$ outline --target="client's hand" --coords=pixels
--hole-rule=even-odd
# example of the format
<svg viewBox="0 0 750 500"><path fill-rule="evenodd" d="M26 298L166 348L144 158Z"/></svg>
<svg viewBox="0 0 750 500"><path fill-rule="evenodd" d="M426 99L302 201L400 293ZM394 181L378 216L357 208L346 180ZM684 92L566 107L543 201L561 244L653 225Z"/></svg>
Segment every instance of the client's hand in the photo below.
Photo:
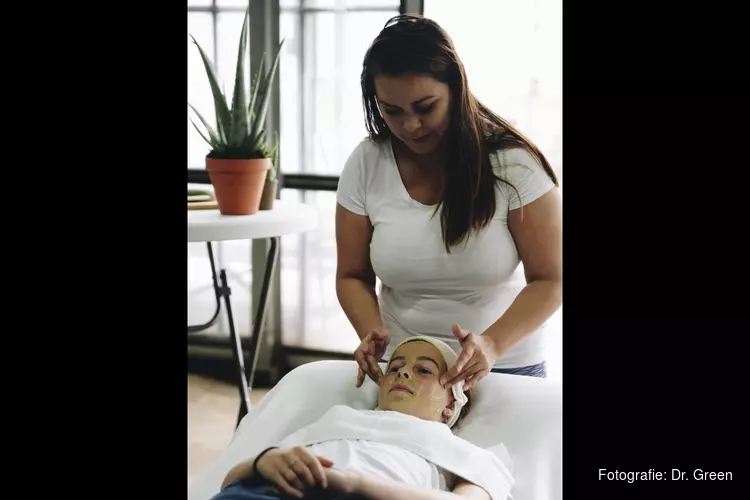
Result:
<svg viewBox="0 0 750 500"><path fill-rule="evenodd" d="M390 333L385 329L374 329L365 336L356 350L354 354L355 359L359 366L356 387L361 387L364 381L366 373L378 386L383 374L378 362L383 356L390 341Z"/></svg>
<svg viewBox="0 0 750 500"><path fill-rule="evenodd" d="M317 457L304 447L297 447L290 449L274 449L264 454L256 464L257 469L264 478L274 483L284 493L300 498L304 498L303 491L317 487L328 488L328 480L324 468L328 468L334 465L331 461L322 457Z"/></svg>
<svg viewBox="0 0 750 500"><path fill-rule="evenodd" d="M440 382L446 389L461 381L465 381L464 390L470 389L489 373L498 357L495 351L495 346L491 338L461 329L459 325L454 324L452 328L453 334L461 344L462 350L456 364L441 377Z"/></svg>
<svg viewBox="0 0 750 500"><path fill-rule="evenodd" d="M360 476L355 473L329 468L324 471L328 480L329 488L336 493L346 496L357 493L357 486Z"/></svg>
<svg viewBox="0 0 750 500"><path fill-rule="evenodd" d="M355 473L329 468L325 468L325 474L328 486L327 489L308 490L304 492L304 500L336 500L363 499L364 497L357 496L359 486L361 480L361 476ZM283 499L287 498L286 494L276 487L270 487L265 490L268 494L275 495Z"/></svg>

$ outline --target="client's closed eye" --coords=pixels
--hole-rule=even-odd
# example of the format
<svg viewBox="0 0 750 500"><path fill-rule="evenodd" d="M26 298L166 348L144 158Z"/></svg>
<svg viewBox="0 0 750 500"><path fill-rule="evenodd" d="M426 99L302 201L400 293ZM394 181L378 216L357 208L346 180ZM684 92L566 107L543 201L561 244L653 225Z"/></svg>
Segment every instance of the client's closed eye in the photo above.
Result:
<svg viewBox="0 0 750 500"><path fill-rule="evenodd" d="M432 373L432 371L426 368L418 368L418 370L417 371L422 374L431 375Z"/></svg>

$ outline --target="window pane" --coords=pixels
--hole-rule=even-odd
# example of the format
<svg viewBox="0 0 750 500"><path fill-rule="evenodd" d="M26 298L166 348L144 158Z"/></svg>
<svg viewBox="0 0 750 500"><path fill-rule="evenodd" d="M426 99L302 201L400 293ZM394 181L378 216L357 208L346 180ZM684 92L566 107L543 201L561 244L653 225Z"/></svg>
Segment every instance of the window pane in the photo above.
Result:
<svg viewBox="0 0 750 500"><path fill-rule="evenodd" d="M381 8L390 8L396 12L392 15L397 15L400 7L400 1L388 0L346 0L346 7L353 7L364 8L368 7Z"/></svg>
<svg viewBox="0 0 750 500"><path fill-rule="evenodd" d="M317 207L319 214L319 225L315 230L298 235L288 235L283 238L280 258L281 280L282 341L284 346L299 347L337 352L352 353L359 343L359 339L340 306L336 294L335 279L336 265L335 216L335 193L319 191L301 191L284 189L281 193L281 200L301 201Z"/></svg>
<svg viewBox="0 0 750 500"><path fill-rule="evenodd" d="M300 62L299 37L300 31L299 14L291 12L281 12L280 16L279 37L285 41L279 63L278 75L280 95L280 140L281 144L280 157L280 169L284 172L300 172L304 163L301 147L302 131L302 116L301 81L299 68Z"/></svg>
<svg viewBox="0 0 750 500"><path fill-rule="evenodd" d="M197 46L188 35L188 102L195 107L210 124L215 124L213 100L206 71ZM212 17L210 13L192 12L188 14L188 33L194 37L204 51L212 58L214 50ZM205 167L205 157L211 148L200 135L190 122L190 118L204 131L203 126L193 111L187 108L188 118L188 168L198 168Z"/></svg>
<svg viewBox="0 0 750 500"><path fill-rule="evenodd" d="M188 7L200 6L201 7L210 6L212 2L211 0L188 0Z"/></svg>
<svg viewBox="0 0 750 500"><path fill-rule="evenodd" d="M217 6L221 8L222 7L247 7L249 4L249 0L217 0Z"/></svg>
<svg viewBox="0 0 750 500"><path fill-rule="evenodd" d="M252 242L245 240L216 242L212 246L217 274L222 269L226 271L228 283L231 289L231 303L236 332L243 337L249 337L252 330L252 299L251 295L252 285L252 270L251 266ZM206 243L190 242L188 246L188 325L198 325L207 322L213 315L216 308L216 301ZM216 324L200 333L224 337L230 336L224 302L222 304L222 311ZM206 189L205 185L198 189Z"/></svg>
<svg viewBox="0 0 750 500"><path fill-rule="evenodd" d="M334 175L339 174L346 159L358 142L366 136L361 100L360 79L362 60L369 45L385 24L398 10L377 12L336 12L309 13L304 15L304 38L303 42L304 72L301 104L292 94L301 95L293 82L300 81L298 60L286 54L281 76L284 88L281 109L284 137L282 149L284 171ZM290 52L299 50L299 31L295 13L282 14L282 35L290 45ZM289 124L299 124L301 119L301 141L289 140L294 132Z"/></svg>
<svg viewBox="0 0 750 500"><path fill-rule="evenodd" d="M425 15L435 20L448 31L465 66L471 87L477 97L500 115L512 121L540 147L562 177L562 49L562 0L538 0L534 2L519 2L512 0L478 0L472 3L472 9L458 9L452 0L425 0ZM503 51L502 57L493 62L488 59L487 38L481 34L491 32L502 33L502 41L512 40L513 50ZM478 11L482 12L481 16L474 15Z"/></svg>
<svg viewBox="0 0 750 500"><path fill-rule="evenodd" d="M339 82L340 88L338 92L341 101L340 108L340 121L342 129L339 140L330 142L338 147L336 162L327 172L334 174L339 174L346 159L358 142L362 140L367 134L362 106L361 77L362 64L365 54L372 42L389 19L398 13L398 5L394 11L370 12L354 12L346 14L343 24L343 40L337 40L338 44L344 42L342 77Z"/></svg>
<svg viewBox="0 0 750 500"><path fill-rule="evenodd" d="M319 13L305 15L304 56L305 60L304 97L303 101L305 114L304 129L304 147L306 159L310 162L302 166L305 172L324 174L337 171L336 166L338 162L332 146L336 144L335 139L337 134L343 132L339 113L341 102L339 91L342 79L339 75L341 56L344 44L336 44L341 38L342 22L336 22L346 15L329 13Z"/></svg>
<svg viewBox="0 0 750 500"><path fill-rule="evenodd" d="M336 6L336 2L343 6L346 4L346 0L305 0L304 5L307 8L332 8Z"/></svg>
<svg viewBox="0 0 750 500"><path fill-rule="evenodd" d="M398 11L400 7L400 1L395 0L306 0L304 3L305 7L310 8L349 8L353 7L362 8L368 7L381 8L386 7ZM282 1L282 6L284 6L284 2Z"/></svg>

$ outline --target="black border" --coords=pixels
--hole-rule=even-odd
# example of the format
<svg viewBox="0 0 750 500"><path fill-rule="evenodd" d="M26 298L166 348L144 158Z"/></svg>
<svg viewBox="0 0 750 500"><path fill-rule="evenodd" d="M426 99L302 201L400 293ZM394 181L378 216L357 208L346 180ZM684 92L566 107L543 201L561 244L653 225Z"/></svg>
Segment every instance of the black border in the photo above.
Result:
<svg viewBox="0 0 750 500"><path fill-rule="evenodd" d="M661 13L656 5L629 4L606 10L576 2L564 3L564 177L563 442L564 494L566 498L669 498L686 494L703 498L725 496L747 477L732 449L743 435L747 420L742 409L748 352L740 346L747 331L748 245L742 241L747 223L747 86L735 72L742 57L730 10L690 9L686 5ZM652 469L670 474L674 467L691 475L695 469L733 472L733 481L599 481L599 469L639 472Z"/></svg>
<svg viewBox="0 0 750 500"><path fill-rule="evenodd" d="M146 8L119 5L93 13L93 21L84 21L75 10L75 27L61 12L44 27L36 25L51 50L41 60L31 57L42 73L25 81L42 83L34 100L42 107L37 122L34 145L26 151L43 158L33 170L34 197L49 200L35 207L22 203L22 221L45 220L28 226L45 250L33 260L39 275L31 280L36 307L24 316L23 339L28 341L21 368L42 382L31 389L39 409L23 417L32 425L25 434L23 447L42 445L41 453L21 462L34 473L33 489L72 490L74 494L139 498L186 498L187 432L186 336L187 298L187 216L184 205L187 156L185 125L187 107L186 6L155 1ZM21 257L33 248L23 241L16 254ZM17 357L7 348L6 360ZM19 261L7 268L23 269Z"/></svg>

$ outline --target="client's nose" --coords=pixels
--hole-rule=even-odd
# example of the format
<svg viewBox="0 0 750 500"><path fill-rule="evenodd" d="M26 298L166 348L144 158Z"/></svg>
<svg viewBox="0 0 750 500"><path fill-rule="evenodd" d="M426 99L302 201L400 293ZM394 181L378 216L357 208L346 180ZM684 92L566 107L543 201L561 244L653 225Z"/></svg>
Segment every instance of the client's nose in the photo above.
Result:
<svg viewBox="0 0 750 500"><path fill-rule="evenodd" d="M398 371L398 376L400 377L404 376L403 377L408 379L409 378L409 374L407 370L406 369L402 369Z"/></svg>

